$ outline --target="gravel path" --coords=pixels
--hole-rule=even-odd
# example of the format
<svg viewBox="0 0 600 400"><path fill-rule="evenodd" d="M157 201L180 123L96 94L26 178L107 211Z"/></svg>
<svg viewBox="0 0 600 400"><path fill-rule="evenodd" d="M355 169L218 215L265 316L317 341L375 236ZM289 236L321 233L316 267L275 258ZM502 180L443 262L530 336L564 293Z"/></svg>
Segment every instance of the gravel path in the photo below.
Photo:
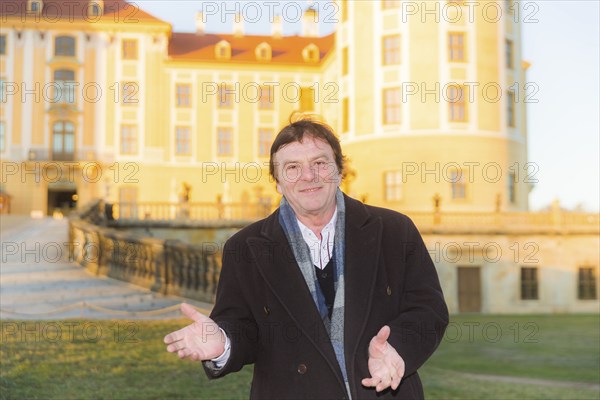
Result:
<svg viewBox="0 0 600 400"><path fill-rule="evenodd" d="M20 216L8 216L2 215L0 219L0 319L52 319L75 318L127 319L154 318L176 318L181 316L178 307L179 303L185 301L205 311L210 310L213 305L174 296L167 296L121 281L110 278L94 276L78 265L68 261L68 221L49 218L36 219Z"/></svg>

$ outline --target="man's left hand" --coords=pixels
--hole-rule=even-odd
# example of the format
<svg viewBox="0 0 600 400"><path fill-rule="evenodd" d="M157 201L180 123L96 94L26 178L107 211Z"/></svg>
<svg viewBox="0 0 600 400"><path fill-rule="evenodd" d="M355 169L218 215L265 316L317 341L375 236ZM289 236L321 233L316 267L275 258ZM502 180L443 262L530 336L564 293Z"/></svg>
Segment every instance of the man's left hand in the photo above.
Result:
<svg viewBox="0 0 600 400"><path fill-rule="evenodd" d="M376 336L371 339L368 351L369 355L368 366L371 377L362 380L362 385L368 387L375 387L377 393L391 387L393 391L397 389L404 374L405 370L405 363L394 347L390 345L387 341L390 335L390 327L386 325L382 327Z"/></svg>

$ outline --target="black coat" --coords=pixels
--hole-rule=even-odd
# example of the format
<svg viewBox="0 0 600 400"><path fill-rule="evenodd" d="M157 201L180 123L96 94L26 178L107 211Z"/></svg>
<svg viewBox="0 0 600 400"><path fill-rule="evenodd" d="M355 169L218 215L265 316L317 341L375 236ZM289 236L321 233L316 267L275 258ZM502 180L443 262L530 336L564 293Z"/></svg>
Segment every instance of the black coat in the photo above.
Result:
<svg viewBox="0 0 600 400"><path fill-rule="evenodd" d="M408 217L390 210L369 206L345 196L346 213L345 250L345 353L352 399L393 398L423 398L423 389L416 371L432 354L440 342L448 322L448 313L435 268L417 229ZM210 315L231 338L231 353L227 364L218 372L204 368L211 379L239 370L246 364L255 363L251 399L347 399L341 371L324 326L280 224L278 209L272 215L243 229L228 240L223 249L223 260L215 307ZM407 363L404 378L396 392L389 389L377 395L374 389L361 386L361 379L370 376L367 365L369 342L385 324L391 327L389 342Z"/></svg>

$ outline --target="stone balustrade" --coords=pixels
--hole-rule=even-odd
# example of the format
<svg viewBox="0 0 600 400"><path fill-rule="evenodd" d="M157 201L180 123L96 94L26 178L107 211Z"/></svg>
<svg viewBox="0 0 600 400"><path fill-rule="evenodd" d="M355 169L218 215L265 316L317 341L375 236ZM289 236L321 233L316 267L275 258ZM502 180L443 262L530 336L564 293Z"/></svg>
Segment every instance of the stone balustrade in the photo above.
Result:
<svg viewBox="0 0 600 400"><path fill-rule="evenodd" d="M199 229L240 228L271 212L270 205L256 204L193 203L188 204L160 203L121 203L108 207L101 202L97 202L70 217L70 257L94 274L121 279L161 293L178 295L202 301L213 302L221 265L221 246L217 243L188 244L180 240L149 237L152 228L190 228ZM600 216L596 213L574 213L556 209L548 212L418 212L408 214L423 234L594 234L600 232ZM146 227L148 235L133 232L133 228Z"/></svg>
<svg viewBox="0 0 600 400"><path fill-rule="evenodd" d="M221 264L221 247L216 243L190 244L179 240L145 237L107 225L102 219L104 204L97 202L69 219L70 257L93 274L110 277L130 282L157 292L185 297L207 302L213 302Z"/></svg>

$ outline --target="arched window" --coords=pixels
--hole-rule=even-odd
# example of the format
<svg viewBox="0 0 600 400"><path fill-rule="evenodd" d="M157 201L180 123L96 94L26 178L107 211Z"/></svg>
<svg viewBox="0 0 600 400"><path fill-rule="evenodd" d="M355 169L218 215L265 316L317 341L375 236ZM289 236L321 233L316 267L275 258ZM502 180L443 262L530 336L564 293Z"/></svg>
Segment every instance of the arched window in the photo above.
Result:
<svg viewBox="0 0 600 400"><path fill-rule="evenodd" d="M93 17L97 17L102 16L104 7L103 0L94 0L90 2L88 6L88 16Z"/></svg>
<svg viewBox="0 0 600 400"><path fill-rule="evenodd" d="M260 61L270 61L272 56L272 51L271 47L268 43L264 42L262 42L256 47L255 52L256 59Z"/></svg>
<svg viewBox="0 0 600 400"><path fill-rule="evenodd" d="M231 58L231 47L230 43L224 40L222 40L215 45L215 56L217 59L226 60Z"/></svg>
<svg viewBox="0 0 600 400"><path fill-rule="evenodd" d="M39 0L28 0L27 5L27 11L31 13L35 13L40 14L42 11L43 5L43 1Z"/></svg>
<svg viewBox="0 0 600 400"><path fill-rule="evenodd" d="M55 56L66 56L75 57L75 38L70 36L57 36L55 39Z"/></svg>
<svg viewBox="0 0 600 400"><path fill-rule="evenodd" d="M55 90L54 96L52 100L56 103L65 104L75 104L75 94L74 90L75 86L73 83L75 79L75 74L73 70L59 69L61 70L55 70L54 74Z"/></svg>
<svg viewBox="0 0 600 400"><path fill-rule="evenodd" d="M302 50L302 54L304 62L316 63L320 61L320 55L319 48L314 44L312 43L308 45Z"/></svg>
<svg viewBox="0 0 600 400"><path fill-rule="evenodd" d="M52 150L53 156L53 160L58 161L74 161L75 143L75 131L73 123L66 121L59 121L54 123L53 128Z"/></svg>

